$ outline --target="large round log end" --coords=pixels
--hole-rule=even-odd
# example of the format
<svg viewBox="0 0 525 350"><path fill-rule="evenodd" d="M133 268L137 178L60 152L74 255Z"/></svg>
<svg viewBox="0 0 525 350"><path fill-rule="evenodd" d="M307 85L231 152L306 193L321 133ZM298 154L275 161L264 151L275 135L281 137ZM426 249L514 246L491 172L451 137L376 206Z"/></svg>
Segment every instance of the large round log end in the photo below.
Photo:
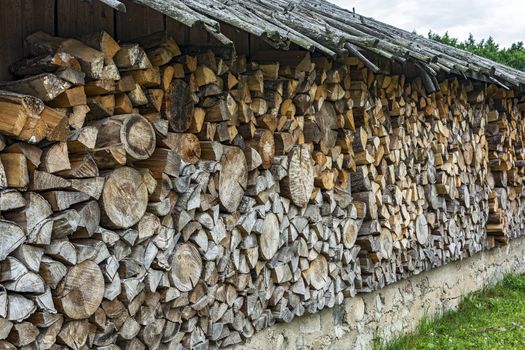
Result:
<svg viewBox="0 0 525 350"><path fill-rule="evenodd" d="M102 301L104 294L104 288L105 288L103 275L100 269L96 263L90 260L86 260L70 269L62 282L57 288L54 296L56 306L67 316L72 319L86 319L95 313Z"/></svg>
<svg viewBox="0 0 525 350"><path fill-rule="evenodd" d="M149 121L140 115L133 114L124 120L120 133L121 141L127 153L135 159L140 160L149 158L155 150L156 142L155 130Z"/></svg>
<svg viewBox="0 0 525 350"><path fill-rule="evenodd" d="M203 266L200 254L196 247L193 244L187 243L176 246L174 253L171 257L171 264L172 268L170 274L171 283L182 292L189 292L195 287L199 280L201 275Z"/></svg>
<svg viewBox="0 0 525 350"><path fill-rule="evenodd" d="M127 167L123 167L117 169L110 174L105 183L102 198L102 203L101 207L103 211L102 220L103 225L112 228L129 228L138 222L142 217L146 210L148 202L148 194L147 187L141 175L137 170Z"/></svg>

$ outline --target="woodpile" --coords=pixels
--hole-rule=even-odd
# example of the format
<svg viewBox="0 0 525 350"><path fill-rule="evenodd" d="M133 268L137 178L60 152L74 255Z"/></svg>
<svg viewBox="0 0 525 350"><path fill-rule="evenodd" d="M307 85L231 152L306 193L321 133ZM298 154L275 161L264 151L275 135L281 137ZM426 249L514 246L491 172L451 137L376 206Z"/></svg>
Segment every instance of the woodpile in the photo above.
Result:
<svg viewBox="0 0 525 350"><path fill-rule="evenodd" d="M155 349L224 347L241 342L267 326L342 303L345 299L506 242L524 233L523 180L525 173L525 123L521 120L525 105L512 91L451 78L442 81L438 92L427 94L423 78L386 73L374 74L355 57L336 62L301 51L257 52L251 61L228 50L194 47L181 49L166 32L152 34L130 43L118 43L105 32L74 39L57 38L41 32L30 35L24 43L30 57L10 67L17 80L0 84L0 347L4 349Z"/></svg>

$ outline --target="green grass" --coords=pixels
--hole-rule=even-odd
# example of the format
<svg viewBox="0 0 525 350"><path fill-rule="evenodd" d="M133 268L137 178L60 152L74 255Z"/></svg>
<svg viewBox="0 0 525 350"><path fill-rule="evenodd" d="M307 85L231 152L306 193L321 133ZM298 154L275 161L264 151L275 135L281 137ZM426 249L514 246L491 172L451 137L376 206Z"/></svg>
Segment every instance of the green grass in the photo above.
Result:
<svg viewBox="0 0 525 350"><path fill-rule="evenodd" d="M457 311L450 311L433 320L423 320L416 332L399 338L389 344L385 345L378 339L374 345L374 350L409 350L413 349L424 350L430 349L437 350L463 350L467 349L486 350L496 350L525 349L525 276L508 275L499 283L495 287L468 295L461 303Z"/></svg>

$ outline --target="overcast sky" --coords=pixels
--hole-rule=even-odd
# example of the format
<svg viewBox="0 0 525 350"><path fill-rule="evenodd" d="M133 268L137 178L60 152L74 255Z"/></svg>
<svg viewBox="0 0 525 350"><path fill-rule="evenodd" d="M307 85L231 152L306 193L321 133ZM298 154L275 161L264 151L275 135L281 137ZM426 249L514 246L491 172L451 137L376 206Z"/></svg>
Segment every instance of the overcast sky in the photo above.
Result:
<svg viewBox="0 0 525 350"><path fill-rule="evenodd" d="M519 0L437 0L433 1L423 0L328 0L342 7L350 9L354 6L357 13L367 17L372 17L380 21L411 31L415 29L418 33L426 36L429 30L442 34L448 31L450 35L465 40L471 32L476 39L487 38L491 35L495 38L496 42L503 46L510 46L513 42L525 41L525 21L523 17L525 13L525 0Z"/></svg>

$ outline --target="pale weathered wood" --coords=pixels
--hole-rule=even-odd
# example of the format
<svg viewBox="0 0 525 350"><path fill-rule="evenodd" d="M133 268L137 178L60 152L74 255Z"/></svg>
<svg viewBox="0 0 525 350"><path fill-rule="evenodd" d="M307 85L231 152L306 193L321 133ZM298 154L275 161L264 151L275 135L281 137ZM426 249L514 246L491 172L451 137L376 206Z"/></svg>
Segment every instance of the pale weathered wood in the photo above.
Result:
<svg viewBox="0 0 525 350"><path fill-rule="evenodd" d="M194 26L188 33L176 26L180 46L165 31L150 35L149 23L162 30L162 16L144 16L142 5L128 3L132 17L118 16L119 39L129 40L131 31L123 31L123 20L144 38L122 45L107 32L97 32L76 40L35 33L26 42L28 57L11 68L23 81L8 83L42 98L0 90L0 232L4 243L0 253L0 342L8 348L143 349L226 347L232 345L277 322L290 322L294 317L332 307L359 292L369 292L421 272L508 242L522 234L522 197L525 170L523 113L525 101L517 91L440 75L440 91L435 94L432 79L409 67L384 66L381 72L351 46L344 46L353 54L336 61L303 50L267 51L263 43L252 38L249 59L228 47L218 47L214 37ZM59 0L59 13L87 8L94 15L99 3L74 4ZM223 33L232 39L242 34L221 22ZM382 42L373 50L390 50ZM315 9L324 17L326 6Z"/></svg>
<svg viewBox="0 0 525 350"><path fill-rule="evenodd" d="M191 291L195 286L199 280L203 268L201 258L199 253L195 246L189 243L185 243L175 247L174 255L171 258L171 263L172 269L170 274L170 278L175 287L179 289L180 291L185 292Z"/></svg>
<svg viewBox="0 0 525 350"><path fill-rule="evenodd" d="M236 211L242 199L247 183L247 166L244 154L239 148L232 148L226 151L221 161L221 171L219 181L219 198L224 208L230 212Z"/></svg>
<svg viewBox="0 0 525 350"><path fill-rule="evenodd" d="M266 260L270 260L274 256L278 249L280 244L280 233L279 222L277 217L274 213L270 213L266 215L262 224L261 234L259 239L259 243L261 254Z"/></svg>
<svg viewBox="0 0 525 350"><path fill-rule="evenodd" d="M282 191L283 195L292 200L298 207L305 207L309 200L313 190L314 180L314 171L310 153L306 147L302 146L295 146L290 152L288 156L288 175L282 182Z"/></svg>
<svg viewBox="0 0 525 350"><path fill-rule="evenodd" d="M417 240L421 245L425 245L428 241L429 237L429 231L427 223L427 221L424 215L419 215L416 219L415 223L416 235Z"/></svg>
<svg viewBox="0 0 525 350"><path fill-rule="evenodd" d="M358 234L358 227L356 221L352 219L347 219L342 227L342 237L345 248L350 249L353 247L356 241Z"/></svg>
<svg viewBox="0 0 525 350"><path fill-rule="evenodd" d="M26 238L24 232L20 227L13 223L5 220L1 220L0 223L1 228L0 233L2 243L0 251L0 261L6 259L8 255L24 242Z"/></svg>
<svg viewBox="0 0 525 350"><path fill-rule="evenodd" d="M102 223L111 228L127 228L133 225L139 221L144 213L148 202L148 194L146 185L143 181L141 174L137 170L127 167L123 167L114 171L107 177L101 199L102 219Z"/></svg>
<svg viewBox="0 0 525 350"><path fill-rule="evenodd" d="M76 265L69 270L63 280L56 289L54 296L55 303L59 310L72 319L83 319L87 318L93 314L99 306L102 301L104 290L104 282L102 272L96 263L88 260Z"/></svg>
<svg viewBox="0 0 525 350"><path fill-rule="evenodd" d="M104 55L103 53L92 48L75 39L64 39L52 36L42 32L36 32L27 37L24 44L27 50L33 55L53 53L59 51L68 53L77 58L81 66L82 70L86 73L88 77L96 79L100 78L104 65Z"/></svg>
<svg viewBox="0 0 525 350"><path fill-rule="evenodd" d="M15 321L20 322L23 320L28 318L32 313L36 311L36 307L33 301L21 295L17 294L8 294L7 298L8 304L7 316L6 318L10 321Z"/></svg>

